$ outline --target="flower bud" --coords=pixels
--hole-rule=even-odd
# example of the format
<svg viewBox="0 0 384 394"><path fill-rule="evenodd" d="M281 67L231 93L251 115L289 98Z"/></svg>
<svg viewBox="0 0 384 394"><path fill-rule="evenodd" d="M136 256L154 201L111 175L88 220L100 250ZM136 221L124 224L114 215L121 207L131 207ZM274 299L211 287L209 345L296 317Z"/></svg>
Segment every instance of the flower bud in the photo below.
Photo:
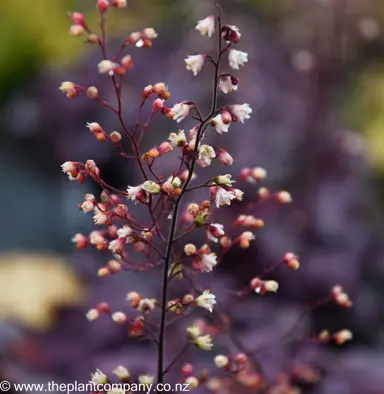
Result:
<svg viewBox="0 0 384 394"><path fill-rule="evenodd" d="M101 277L106 277L110 275L110 271L109 271L108 267L103 267L98 270L98 276Z"/></svg>
<svg viewBox="0 0 384 394"><path fill-rule="evenodd" d="M161 189L160 185L152 181L148 180L149 181L144 182L142 186L144 190L151 194L155 194L160 193Z"/></svg>
<svg viewBox="0 0 384 394"><path fill-rule="evenodd" d="M292 202L292 198L289 192L285 191L281 191L276 194L277 201L283 204L291 203Z"/></svg>
<svg viewBox="0 0 384 394"><path fill-rule="evenodd" d="M127 6L127 1L125 0L112 0L111 5L117 8L122 8Z"/></svg>
<svg viewBox="0 0 384 394"><path fill-rule="evenodd" d="M219 159L222 164L227 166L232 165L234 160L233 159L231 155L225 150L220 150L219 157Z"/></svg>
<svg viewBox="0 0 384 394"><path fill-rule="evenodd" d="M131 55L126 55L121 59L121 63L125 69L129 69L133 67L133 60Z"/></svg>
<svg viewBox="0 0 384 394"><path fill-rule="evenodd" d="M122 265L119 261L115 260L110 260L108 263L108 268L111 273L116 273L122 270Z"/></svg>
<svg viewBox="0 0 384 394"><path fill-rule="evenodd" d="M199 385L199 381L196 377L192 376L190 376L185 379L185 382L188 386L188 390L191 390L197 388Z"/></svg>
<svg viewBox="0 0 384 394"><path fill-rule="evenodd" d="M185 244L184 251L187 256L188 256L196 254L196 250L197 250L195 245L193 244L187 244L186 246Z"/></svg>
<svg viewBox="0 0 384 394"><path fill-rule="evenodd" d="M291 269L293 270L297 270L300 266L300 264L298 260L298 257L292 253L286 253L283 258L283 261L286 262L287 266Z"/></svg>
<svg viewBox="0 0 384 394"><path fill-rule="evenodd" d="M73 25L70 27L69 34L72 36L80 36L84 34L85 32L85 30L83 26L81 25Z"/></svg>
<svg viewBox="0 0 384 394"><path fill-rule="evenodd" d="M228 249L232 244L232 241L230 237L226 235L222 237L221 237L219 241L221 245L224 249Z"/></svg>
<svg viewBox="0 0 384 394"><path fill-rule="evenodd" d="M193 295L189 294L188 294L184 296L182 300L182 304L191 304L195 299Z"/></svg>
<svg viewBox="0 0 384 394"><path fill-rule="evenodd" d="M266 170L260 167L256 167L252 169L251 174L251 175L256 182L259 182L265 179L267 175L267 174Z"/></svg>
<svg viewBox="0 0 384 394"><path fill-rule="evenodd" d="M78 12L73 12L68 14L70 18L75 25L84 25L85 19L84 15Z"/></svg>
<svg viewBox="0 0 384 394"><path fill-rule="evenodd" d="M127 319L127 316L122 312L116 312L112 314L111 317L113 321L119 324L123 324Z"/></svg>
<svg viewBox="0 0 384 394"><path fill-rule="evenodd" d="M142 94L143 99L149 98L152 95L153 91L153 86L151 85L149 85L145 87Z"/></svg>
<svg viewBox="0 0 384 394"><path fill-rule="evenodd" d="M188 363L186 363L182 366L181 370L184 375L188 375L187 376L192 374L193 372L193 368L192 364Z"/></svg>
<svg viewBox="0 0 384 394"><path fill-rule="evenodd" d="M112 142L117 143L119 143L121 141L122 137L120 133L116 131L114 131L109 135L110 137Z"/></svg>
<svg viewBox="0 0 384 394"><path fill-rule="evenodd" d="M345 329L333 334L333 337L335 341L338 345L341 345L348 341L352 340L353 339L353 335L351 331L347 329Z"/></svg>
<svg viewBox="0 0 384 394"><path fill-rule="evenodd" d="M94 309L91 309L87 312L86 317L88 321L92 321L97 319L99 316L99 311L97 309L93 308Z"/></svg>
<svg viewBox="0 0 384 394"><path fill-rule="evenodd" d="M165 141L163 142L162 142L158 148L160 155L171 152L173 149L172 145L169 142Z"/></svg>
<svg viewBox="0 0 384 394"><path fill-rule="evenodd" d="M160 98L156 99L153 103L153 107L152 110L154 113L161 110L164 106L164 100Z"/></svg>
<svg viewBox="0 0 384 394"><path fill-rule="evenodd" d="M217 368L224 368L228 366L229 362L229 360L227 356L223 355L217 355L214 359L214 361L216 365Z"/></svg>
<svg viewBox="0 0 384 394"><path fill-rule="evenodd" d="M107 0L98 0L96 4L96 8L97 8L99 12L106 12L108 10L109 6L109 1Z"/></svg>
<svg viewBox="0 0 384 394"><path fill-rule="evenodd" d="M86 93L88 98L96 98L98 95L98 90L95 86L91 86L87 88Z"/></svg>
<svg viewBox="0 0 384 394"><path fill-rule="evenodd" d="M127 368L126 368L122 366L119 366L113 370L112 373L116 375L122 382L129 382L130 378L130 374Z"/></svg>
<svg viewBox="0 0 384 394"><path fill-rule="evenodd" d="M90 33L92 34L89 34L87 38L87 42L90 44L98 44L100 40L99 41L99 37L94 33Z"/></svg>
<svg viewBox="0 0 384 394"><path fill-rule="evenodd" d="M198 214L199 210L199 206L195 203L192 203L188 205L187 209L188 213L189 213L194 216L196 216Z"/></svg>

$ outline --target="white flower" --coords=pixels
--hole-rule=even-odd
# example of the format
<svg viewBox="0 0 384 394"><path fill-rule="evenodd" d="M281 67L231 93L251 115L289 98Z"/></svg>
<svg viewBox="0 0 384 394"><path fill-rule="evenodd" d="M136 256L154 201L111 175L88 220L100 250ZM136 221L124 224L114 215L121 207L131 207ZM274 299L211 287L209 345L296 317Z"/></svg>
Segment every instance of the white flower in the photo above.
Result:
<svg viewBox="0 0 384 394"><path fill-rule="evenodd" d="M217 242L218 242L218 238L225 234L224 230L224 226L222 224L214 223L213 223L208 226L207 237L210 241Z"/></svg>
<svg viewBox="0 0 384 394"><path fill-rule="evenodd" d="M239 189L234 189L233 191L235 195L235 199L239 201L242 201L243 199L244 192Z"/></svg>
<svg viewBox="0 0 384 394"><path fill-rule="evenodd" d="M232 92L232 90L235 90L235 92L238 88L238 80L229 75L222 75L219 80L219 84L218 86L220 91L221 91L225 94ZM236 81L236 84L234 84L234 81Z"/></svg>
<svg viewBox="0 0 384 394"><path fill-rule="evenodd" d="M68 81L62 82L59 88L59 90L65 93L70 93L76 89L76 85L74 83Z"/></svg>
<svg viewBox="0 0 384 394"><path fill-rule="evenodd" d="M151 299L145 298L140 300L138 305L137 309L142 312L149 312L156 308L156 301L155 299Z"/></svg>
<svg viewBox="0 0 384 394"><path fill-rule="evenodd" d="M84 201L81 205L81 209L84 213L89 212L90 212L94 209L94 205L93 202L89 201Z"/></svg>
<svg viewBox="0 0 384 394"><path fill-rule="evenodd" d="M122 312L116 312L111 315L112 320L117 323L120 324L124 323L127 319L127 316Z"/></svg>
<svg viewBox="0 0 384 394"><path fill-rule="evenodd" d="M62 170L64 173L68 173L73 171L76 170L76 167L74 163L69 161L67 161L61 165Z"/></svg>
<svg viewBox="0 0 384 394"><path fill-rule="evenodd" d="M107 377L100 369L96 369L96 372L91 374L91 382L97 384L105 384L108 382L108 378Z"/></svg>
<svg viewBox="0 0 384 394"><path fill-rule="evenodd" d="M201 331L199 327L196 325L192 325L187 328L187 332L189 336L191 339L195 339L201 335Z"/></svg>
<svg viewBox="0 0 384 394"><path fill-rule="evenodd" d="M204 272L209 272L213 270L213 267L217 265L217 257L215 253L212 253L208 254L202 254L200 258L201 266L201 271Z"/></svg>
<svg viewBox="0 0 384 394"><path fill-rule="evenodd" d="M125 238L129 236L133 233L133 231L128 225L124 225L123 228L121 228L117 230L117 234L119 238Z"/></svg>
<svg viewBox="0 0 384 394"><path fill-rule="evenodd" d="M169 138L169 139L174 146L184 146L186 142L186 136L184 132L184 130L179 130L177 134L175 133L170 133Z"/></svg>
<svg viewBox="0 0 384 394"><path fill-rule="evenodd" d="M236 181L231 180L231 175L229 174L225 174L227 175L222 175L218 176L212 180L218 185L221 185L230 186Z"/></svg>
<svg viewBox="0 0 384 394"><path fill-rule="evenodd" d="M156 183L152 181L148 180L143 183L142 188L146 191L151 194L156 194L160 192L161 190L161 186Z"/></svg>
<svg viewBox="0 0 384 394"><path fill-rule="evenodd" d="M204 144L199 147L198 154L198 164L202 167L206 167L210 165L211 163L211 159L215 158L216 154L214 148L208 145Z"/></svg>
<svg viewBox="0 0 384 394"><path fill-rule="evenodd" d="M201 336L195 339L194 344L199 348L203 350L209 351L211 350L213 346L212 339L210 335L204 335L206 336Z"/></svg>
<svg viewBox="0 0 384 394"><path fill-rule="evenodd" d="M99 123L95 122L87 122L86 126L91 132L98 133L102 132L102 129Z"/></svg>
<svg viewBox="0 0 384 394"><path fill-rule="evenodd" d="M96 224L100 225L105 224L107 223L108 219L107 215L101 212L94 215L93 219L95 223Z"/></svg>
<svg viewBox="0 0 384 394"><path fill-rule="evenodd" d="M118 64L113 62L109 60L102 60L98 65L98 69L99 73L113 75L113 70L120 66Z"/></svg>
<svg viewBox="0 0 384 394"><path fill-rule="evenodd" d="M138 381L142 384L148 385L152 385L154 381L154 377L150 375L141 375L138 377Z"/></svg>
<svg viewBox="0 0 384 394"><path fill-rule="evenodd" d="M93 308L89 310L86 315L87 320L90 321L96 320L99 316L99 311L97 309Z"/></svg>
<svg viewBox="0 0 384 394"><path fill-rule="evenodd" d="M89 235L89 237L91 244L97 245L101 245L104 244L105 240L105 238L101 235L99 231L92 231Z"/></svg>
<svg viewBox="0 0 384 394"><path fill-rule="evenodd" d="M229 52L229 58L228 56L230 67L236 70L239 70L239 66L244 66L244 63L248 62L248 54L239 50L231 49Z"/></svg>
<svg viewBox="0 0 384 394"><path fill-rule="evenodd" d="M173 106L168 114L171 117L179 123L187 117L192 106L184 103L178 103Z"/></svg>
<svg viewBox="0 0 384 394"><path fill-rule="evenodd" d="M215 199L217 208L221 207L219 206L230 205L232 200L236 198L234 191L227 191L223 188L219 187L217 187L216 193L216 197Z"/></svg>
<svg viewBox="0 0 384 394"><path fill-rule="evenodd" d="M228 357L224 355L217 355L214 360L215 364L216 364L217 368L224 368L228 365L229 361Z"/></svg>
<svg viewBox="0 0 384 394"><path fill-rule="evenodd" d="M127 191L128 195L127 198L133 200L131 201L135 202L138 194L143 189L141 184L138 186L128 186Z"/></svg>
<svg viewBox="0 0 384 394"><path fill-rule="evenodd" d="M199 21L196 27L196 30L199 30L202 35L208 35L208 37L211 37L215 30L215 16L209 16L204 19Z"/></svg>
<svg viewBox="0 0 384 394"><path fill-rule="evenodd" d="M124 247L124 240L123 240L119 238L115 240L112 240L109 244L109 245L108 249L112 251L112 252L116 254L120 254L122 251Z"/></svg>
<svg viewBox="0 0 384 394"><path fill-rule="evenodd" d="M114 374L120 379L126 380L130 378L130 374L128 370L128 369L123 366L119 366L113 370L112 373Z"/></svg>
<svg viewBox="0 0 384 394"><path fill-rule="evenodd" d="M217 116L211 119L210 123L216 130L219 134L223 134L223 132L228 132L228 127L229 129L230 122L226 123L223 122L223 119L221 114L218 114Z"/></svg>
<svg viewBox="0 0 384 394"><path fill-rule="evenodd" d="M211 293L210 292L209 290L205 290L200 296L195 299L195 301L196 305L204 308L208 310L212 313L213 309L213 305L216 304L215 297L215 295Z"/></svg>
<svg viewBox="0 0 384 394"><path fill-rule="evenodd" d="M197 388L199 385L199 380L194 376L190 376L185 379L185 385L186 383L188 387L188 391Z"/></svg>
<svg viewBox="0 0 384 394"><path fill-rule="evenodd" d="M189 55L185 60L187 70L192 71L195 77L199 72L200 72L205 62L206 56L201 54L197 54L199 55Z"/></svg>
<svg viewBox="0 0 384 394"><path fill-rule="evenodd" d="M245 103L242 105L234 105L230 106L231 113L241 122L242 122L243 124L245 119L249 119L252 112L252 110L249 104Z"/></svg>

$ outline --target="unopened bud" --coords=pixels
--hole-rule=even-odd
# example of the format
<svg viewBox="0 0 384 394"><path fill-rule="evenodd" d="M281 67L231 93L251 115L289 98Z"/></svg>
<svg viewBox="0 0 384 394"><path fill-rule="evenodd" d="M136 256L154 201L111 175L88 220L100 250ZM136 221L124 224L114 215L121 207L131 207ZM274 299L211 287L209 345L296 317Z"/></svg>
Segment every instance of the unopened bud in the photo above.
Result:
<svg viewBox="0 0 384 394"><path fill-rule="evenodd" d="M120 133L116 131L113 131L110 135L111 141L115 143L119 143L121 141L122 137Z"/></svg>
<svg viewBox="0 0 384 394"><path fill-rule="evenodd" d="M108 10L109 6L109 1L107 0L98 0L96 4L96 8L101 12L106 12Z"/></svg>
<svg viewBox="0 0 384 394"><path fill-rule="evenodd" d="M122 58L121 63L125 69L129 69L133 67L133 60L131 55L127 55Z"/></svg>
<svg viewBox="0 0 384 394"><path fill-rule="evenodd" d="M96 33L92 33L90 34L89 34L87 38L87 42L90 44L98 44L99 42L99 38Z"/></svg>
<svg viewBox="0 0 384 394"><path fill-rule="evenodd" d="M69 34L72 36L80 36L84 34L85 32L85 30L83 26L81 25L72 25L70 28Z"/></svg>
<svg viewBox="0 0 384 394"><path fill-rule="evenodd" d="M185 244L184 251L187 256L188 256L196 254L196 252L197 250L195 245L193 244L187 244L186 246Z"/></svg>
<svg viewBox="0 0 384 394"><path fill-rule="evenodd" d="M95 86L91 86L87 88L86 93L88 98L96 98L98 95L98 90Z"/></svg>

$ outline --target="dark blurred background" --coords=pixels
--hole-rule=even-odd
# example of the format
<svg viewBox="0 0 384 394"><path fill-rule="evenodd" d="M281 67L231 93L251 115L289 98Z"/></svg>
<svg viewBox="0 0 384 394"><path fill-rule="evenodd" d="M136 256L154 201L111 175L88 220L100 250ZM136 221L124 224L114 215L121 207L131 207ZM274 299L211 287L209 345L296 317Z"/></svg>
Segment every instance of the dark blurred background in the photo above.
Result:
<svg viewBox="0 0 384 394"><path fill-rule="evenodd" d="M321 370L323 376L319 383L305 387L305 392L333 394L384 394L383 227L384 155L384 2L377 0L221 0L224 20L239 27L243 36L238 48L249 53L249 62L239 71L240 86L237 92L222 98L223 103L249 103L253 109L252 119L240 128L235 124L219 144L229 148L235 159L233 173L244 167L262 166L268 170L268 187L290 190L294 204L281 210L261 209L254 214L267 221L251 250L229 254L217 274L221 285L211 280L219 295L222 282L237 288L290 250L300 255L302 266L297 273L277 272L281 290L276 298L250 299L232 313L235 329L250 349L272 342L261 351L271 379L284 368L293 351L290 341L273 341L294 325L303 308L310 303L327 295L333 284L341 284L352 297L355 306L347 312L328 307L307 316L295 332L308 337L325 328L335 331L349 327L354 333L354 342L340 350L328 346L305 350L300 357ZM94 0L14 0L1 2L2 25L0 39L0 200L2 223L0 244L0 376L15 381L31 382L87 380L88 375L96 366L110 372L117 364L124 364L138 372L154 372L154 348L127 340L125 331L105 320L89 324L83 313L99 301L109 301L117 310L124 309L124 295L135 286L148 293L148 282L136 275L99 279L96 272L109 258L89 252L75 252L70 239L75 232L90 233L93 221L76 208L85 192L99 192L91 183L81 186L70 182L60 170L60 164L67 160L82 161L92 158L98 163L108 183L123 188L139 179L134 167L121 160L111 146L97 142L85 129L86 121L98 121L108 130L119 130L116 121L93 102L84 98L69 100L58 91L61 81L70 80L86 86L95 85L112 99L107 80L98 74L96 64L101 60L97 48L69 35L68 11L85 12L89 26L98 27ZM150 50L132 50L136 66L126 80L124 95L127 124L134 124L140 92L147 84L165 81L172 93L172 101L195 100L208 108L211 71L205 68L197 78L185 70L183 59L189 53L212 50L212 41L202 37L194 30L196 21L214 12L213 2L206 0L129 0L127 9L110 12L108 30L112 50L131 32L150 26L160 33ZM164 119L153 126L144 143L147 148L157 144L176 128L175 124ZM153 284L148 295L157 296L157 287ZM164 173L171 170L171 164L164 160ZM208 358L201 361L213 368Z"/></svg>

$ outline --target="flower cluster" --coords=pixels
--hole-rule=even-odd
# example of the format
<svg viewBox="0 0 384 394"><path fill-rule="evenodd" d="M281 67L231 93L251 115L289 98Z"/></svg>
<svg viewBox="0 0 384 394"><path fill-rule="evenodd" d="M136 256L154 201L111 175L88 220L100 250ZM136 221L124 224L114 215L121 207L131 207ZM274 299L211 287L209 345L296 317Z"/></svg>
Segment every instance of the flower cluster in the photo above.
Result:
<svg viewBox="0 0 384 394"><path fill-rule="evenodd" d="M196 309L213 317L220 316L221 300L210 290L199 286L200 275L210 275L231 249L250 249L257 238L257 232L264 227L264 220L253 215L255 206L268 200L282 204L290 203L293 197L286 191L271 192L265 187L258 187L268 174L262 167L243 168L236 177L225 172L195 184L196 166L207 168L216 158L224 166L231 166L235 160L228 151L216 145L209 145L203 141L206 134L218 132L222 139L232 123L243 123L251 118L252 110L248 103L219 106L221 93L226 94L239 89L239 78L228 71L221 72L223 59L227 58L229 67L237 71L249 61L247 53L234 48L241 40L241 32L237 26L222 23L221 16L208 16L197 23L196 30L208 37L217 36L217 56L206 54L190 54L185 60L187 69L197 76L207 64L213 67L213 93L211 109L205 116L195 101L185 100L168 107L165 102L171 98L171 92L163 81L143 87L136 123L132 128L125 123L121 95L124 88L124 78L134 65L133 56L124 53L128 47L150 48L158 33L152 28L146 28L139 32L131 32L123 42L117 54L109 59L107 55L105 33L106 14L111 7L122 8L127 5L125 0L98 0L96 6L100 14L101 35L93 32L88 26L83 15L76 12L69 14L72 24L70 32L73 36L88 34L87 43L100 45L102 57L96 69L105 78L109 78L117 99L117 104L110 104L101 97L96 86L85 87L73 82L63 82L59 89L71 99L84 96L117 116L120 131L106 129L96 121L90 121L86 126L97 141L114 145L121 157L135 162L141 175L140 181L120 191L104 181L102 171L92 159L85 162L67 161L61 167L70 180L83 184L88 177L98 184L101 190L100 195L86 194L78 206L81 211L92 215L96 228L89 235L77 234L72 238L78 249L93 247L98 251L113 255L107 264L98 269L98 276L106 277L128 271L141 272L162 270L162 293L155 296L144 296L132 289L127 294L127 311L114 311L104 302L86 312L87 320L93 321L105 315L117 324L125 326L129 336L149 339L156 342L158 351L158 377L145 374L138 376L137 381L144 384L161 383L174 362L166 367L164 355L168 315L190 317ZM266 384L265 379L254 367L259 361L241 352L236 355L215 355L213 361L217 368L235 373L236 379L244 386L254 389ZM229 334L228 323L222 319L216 327L201 322L189 325L185 337L185 345L175 359L183 357L191 345L206 351L214 349L214 335ZM278 281L264 278L282 264L293 270L300 268L299 257L289 251L275 266L250 279L247 287L233 293L240 298L255 293L262 296L268 293L277 293L279 286ZM196 124L191 130L177 129L172 131L167 141L162 141L143 153L140 144L154 117L165 116L179 124L187 118L196 119ZM246 183L258 188L255 201L251 201L232 223L217 221L224 216L216 213L224 207L243 202L244 193L240 188ZM181 380L194 388L204 383L215 392L221 381L207 378L207 372L195 374L191 362L181 367ZM164 174L155 172L154 163L171 154L179 156L180 164L172 173ZM353 304L339 285L332 290L332 300L342 307L349 307ZM188 292L170 300L167 291L175 281L182 281ZM125 367L119 366L112 372L122 381L130 381L131 375ZM352 335L344 329L331 337L339 344L351 339ZM199 244L191 243L188 237L199 228L206 238ZM109 378L98 369L92 376L92 381L105 385ZM206 188L210 196L202 202L194 191ZM135 212L136 204L146 209L147 215L144 219ZM150 117L144 122L141 117L144 106L149 106ZM323 334L323 343L332 336ZM125 151L129 142L130 152Z"/></svg>

